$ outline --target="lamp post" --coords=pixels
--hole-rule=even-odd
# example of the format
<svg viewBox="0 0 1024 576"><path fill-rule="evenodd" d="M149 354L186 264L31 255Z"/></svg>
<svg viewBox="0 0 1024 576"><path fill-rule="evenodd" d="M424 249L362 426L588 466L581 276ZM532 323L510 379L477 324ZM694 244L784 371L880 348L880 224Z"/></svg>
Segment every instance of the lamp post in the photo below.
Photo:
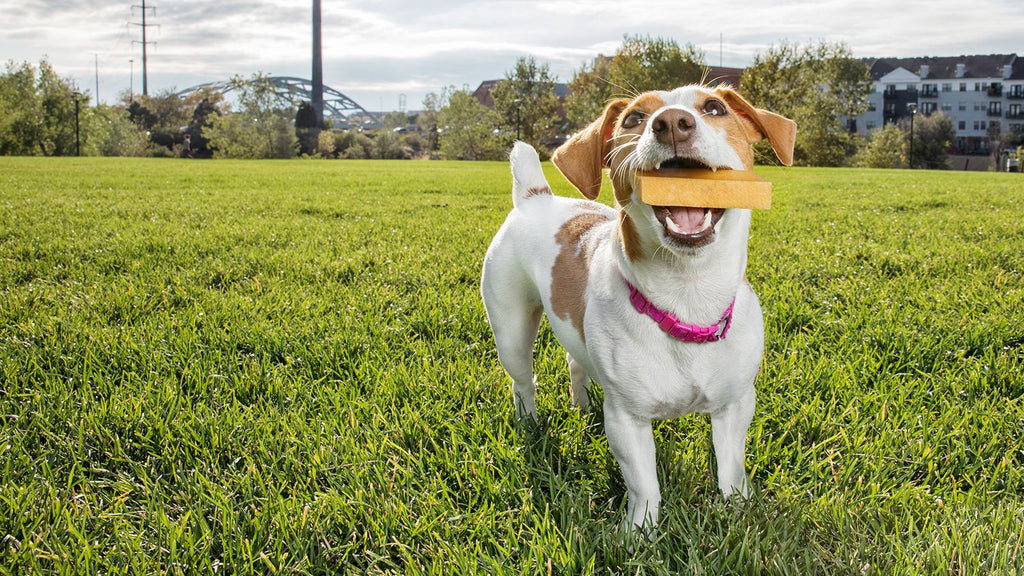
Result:
<svg viewBox="0 0 1024 576"><path fill-rule="evenodd" d="M76 153L76 157L80 155L80 138L79 109L81 93L75 90L72 94L75 105L75 133Z"/></svg>
<svg viewBox="0 0 1024 576"><path fill-rule="evenodd" d="M515 99L514 102L516 106L516 140L519 141L520 139L520 111L521 107L522 99Z"/></svg>
<svg viewBox="0 0 1024 576"><path fill-rule="evenodd" d="M909 158L909 168L914 169L913 159L914 161L914 121L918 108L916 103L908 103L907 108L910 113L911 117L910 143Z"/></svg>

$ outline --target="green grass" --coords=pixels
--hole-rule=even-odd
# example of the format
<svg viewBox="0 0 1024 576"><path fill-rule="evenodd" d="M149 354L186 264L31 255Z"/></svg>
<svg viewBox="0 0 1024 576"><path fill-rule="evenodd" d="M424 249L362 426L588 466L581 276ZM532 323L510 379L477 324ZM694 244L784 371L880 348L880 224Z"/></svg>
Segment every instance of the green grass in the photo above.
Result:
<svg viewBox="0 0 1024 576"><path fill-rule="evenodd" d="M603 436L601 416L571 409L562 351L546 327L536 345L541 423L534 431L516 426L506 377L498 365L478 293L479 268L487 244L510 207L510 178L505 163L384 162L211 162L0 158L0 573L268 573L1017 574L1024 570L1024 181L1019 175L810 169L764 169L775 185L775 207L755 214L748 274L766 311L767 345L746 459L759 497L743 506L723 502L708 474L708 419L696 416L656 426L664 499L661 529L653 542L633 542L619 533L625 488ZM556 192L573 193L548 165Z"/></svg>

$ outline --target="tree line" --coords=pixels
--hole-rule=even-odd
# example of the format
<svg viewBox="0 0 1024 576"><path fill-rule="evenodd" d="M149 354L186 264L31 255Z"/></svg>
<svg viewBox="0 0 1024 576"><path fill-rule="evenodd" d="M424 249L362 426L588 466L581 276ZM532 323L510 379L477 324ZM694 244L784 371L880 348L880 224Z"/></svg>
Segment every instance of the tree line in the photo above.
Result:
<svg viewBox="0 0 1024 576"><path fill-rule="evenodd" d="M9 63L0 78L0 155L71 155L174 156L241 158L434 158L472 160L502 160L515 139L526 141L541 151L552 150L564 137L595 119L610 99L710 80L704 54L694 46L663 38L626 36L614 56L599 56L573 73L564 102L555 93L558 82L547 66L530 57L520 58L492 91L493 108L482 105L470 91L449 87L427 95L417 114L393 113L383 118L383 127L373 130L334 130L328 125L318 125L309 102L281 100L267 75L232 79L236 102L230 106L221 94L210 90L183 97L170 93L150 97L129 95L116 105L88 106L89 95L80 94L45 61L38 65ZM823 41L809 44L782 43L759 53L743 74L741 92L755 104L794 119L799 127L795 152L796 164L821 166L918 167L940 168L948 166L946 151L955 136L951 120L940 112L917 121L911 151L908 125L889 125L865 139L848 130L847 121L865 112L872 84L868 69L844 44ZM764 150L760 157L769 160L773 155Z"/></svg>

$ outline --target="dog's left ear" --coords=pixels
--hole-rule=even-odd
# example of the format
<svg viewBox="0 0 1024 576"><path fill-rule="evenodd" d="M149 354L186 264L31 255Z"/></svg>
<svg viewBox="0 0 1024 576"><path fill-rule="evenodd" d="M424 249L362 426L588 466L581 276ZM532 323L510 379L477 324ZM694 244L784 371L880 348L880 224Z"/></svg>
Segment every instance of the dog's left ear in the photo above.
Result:
<svg viewBox="0 0 1024 576"><path fill-rule="evenodd" d="M601 188L603 168L607 166L608 144L619 116L629 103L627 99L619 99L609 103L600 117L555 150L552 156L552 162L571 184L577 188L584 196L592 200L597 198Z"/></svg>
<svg viewBox="0 0 1024 576"><path fill-rule="evenodd" d="M731 88L720 87L716 89L719 96L734 110L741 115L749 119L759 131L762 137L768 140L777 156L784 165L789 166L793 165L793 156L797 126L792 120L766 110L756 108Z"/></svg>

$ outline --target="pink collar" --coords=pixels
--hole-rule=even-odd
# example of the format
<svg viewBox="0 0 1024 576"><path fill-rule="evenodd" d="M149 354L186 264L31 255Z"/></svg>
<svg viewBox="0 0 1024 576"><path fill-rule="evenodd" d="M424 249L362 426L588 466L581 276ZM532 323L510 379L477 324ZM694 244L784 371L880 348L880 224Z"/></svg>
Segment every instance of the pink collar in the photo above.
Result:
<svg viewBox="0 0 1024 576"><path fill-rule="evenodd" d="M724 339L730 328L735 301L735 297L717 323L711 326L702 326L683 324L673 315L656 307L634 286L624 278L626 284L630 291L630 302L639 313L645 314L657 322L660 328L671 336L681 341L697 343L709 343Z"/></svg>

